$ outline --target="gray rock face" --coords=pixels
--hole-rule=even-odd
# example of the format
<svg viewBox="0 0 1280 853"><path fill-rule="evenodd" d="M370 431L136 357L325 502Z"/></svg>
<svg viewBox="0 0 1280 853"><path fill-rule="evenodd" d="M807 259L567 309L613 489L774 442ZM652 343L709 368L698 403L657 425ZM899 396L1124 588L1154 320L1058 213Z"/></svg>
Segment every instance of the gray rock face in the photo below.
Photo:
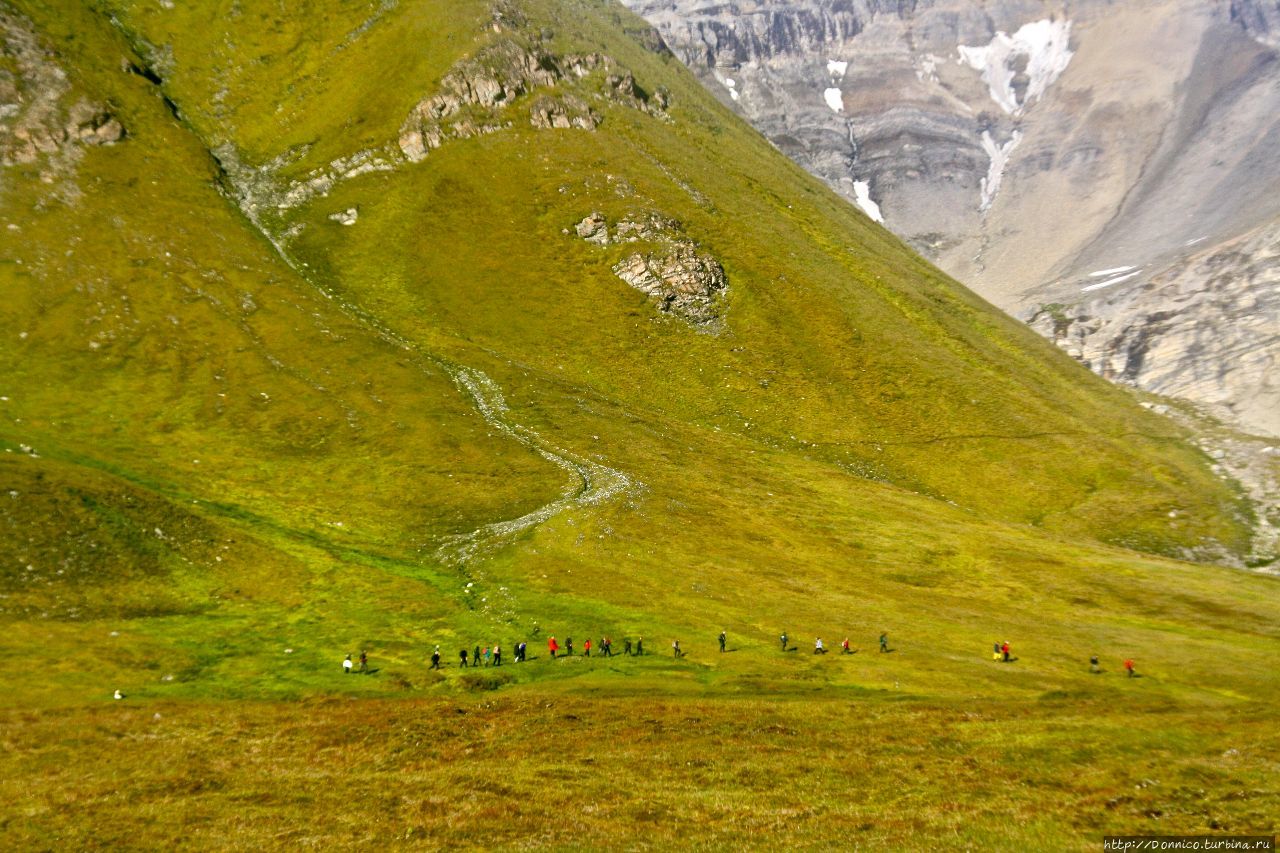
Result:
<svg viewBox="0 0 1280 853"><path fill-rule="evenodd" d="M1280 47L1280 3L1275 0L1232 0L1230 10L1231 19L1237 22L1244 30L1263 43L1273 47Z"/></svg>
<svg viewBox="0 0 1280 853"><path fill-rule="evenodd" d="M1242 418L1259 396L1259 371L1240 369L1241 362L1272 363L1280 317L1267 296L1269 259L1238 258L1231 299L1223 296L1225 281L1202 264L1206 257L1263 251L1258 236L1280 218L1280 5L1274 0L1151 0L1051 2L1045 0L742 0L625 0L659 29L668 45L718 95L797 161L969 286L1014 314L1041 317L1036 327L1048 330L1043 305L1077 318L1070 333L1095 369L1158 390L1177 389L1228 414ZM1274 421L1249 415L1249 428L1276 430ZM1233 345L1205 345L1216 334L1231 338L1249 328ZM1142 369L1115 353L1145 351ZM1262 348L1242 361L1240 347Z"/></svg>
<svg viewBox="0 0 1280 853"><path fill-rule="evenodd" d="M1058 305L1034 309L1028 317L1033 326L1101 375L1160 393L1202 401L1254 433L1280 435L1280 330L1275 319L1280 316L1280 224L1279 220L1227 244L1206 249L1147 277L1141 285L1088 299L1069 307ZM1203 319L1231 317L1230 323L1210 324ZM1252 389L1248 395L1239 394L1240 389Z"/></svg>
<svg viewBox="0 0 1280 853"><path fill-rule="evenodd" d="M30 25L18 15L0 7L0 166L30 164L52 159L66 165L78 146L110 145L124 138L124 128L116 118L100 104L74 96L65 72L41 45Z"/></svg>

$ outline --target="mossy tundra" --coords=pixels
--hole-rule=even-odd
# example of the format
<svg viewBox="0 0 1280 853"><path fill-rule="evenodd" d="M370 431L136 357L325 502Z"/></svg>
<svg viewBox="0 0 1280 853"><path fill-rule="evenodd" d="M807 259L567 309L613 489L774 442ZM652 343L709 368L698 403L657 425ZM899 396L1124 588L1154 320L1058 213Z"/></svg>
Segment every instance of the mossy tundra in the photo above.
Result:
<svg viewBox="0 0 1280 853"><path fill-rule="evenodd" d="M728 847L1095 847L1102 832L1274 832L1280 603L1274 579L1220 566L1249 552L1251 509L1175 424L1148 411L949 279L799 170L710 98L620 5L595 0L143 3L16 0L5 11L8 52L29 32L64 86L37 116L27 95L12 124L47 148L0 165L0 607L5 748L0 837L12 849L101 846ZM717 264L727 286L692 295L710 312L691 319L617 277L618 264L668 271L696 254ZM549 659L546 636L645 638L647 656ZM526 640L532 660L500 669L457 669L458 648ZM7 60L0 72L33 92L44 65ZM607 223L604 240L583 240L576 226L595 213ZM364 650L372 673L342 676L342 657ZM1009 640L1017 661L992 662L992 642ZM619 224L666 222L661 238ZM837 653L809 654L817 636ZM437 643L447 666L427 669Z"/></svg>

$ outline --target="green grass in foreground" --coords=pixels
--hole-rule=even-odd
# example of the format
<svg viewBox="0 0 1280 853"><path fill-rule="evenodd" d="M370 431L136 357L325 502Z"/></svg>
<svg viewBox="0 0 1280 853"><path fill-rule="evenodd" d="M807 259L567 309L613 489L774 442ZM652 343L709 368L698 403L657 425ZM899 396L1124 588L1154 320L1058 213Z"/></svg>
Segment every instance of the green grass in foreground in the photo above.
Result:
<svg viewBox="0 0 1280 853"><path fill-rule="evenodd" d="M1098 850L1103 833L1273 833L1280 804L1275 762L1280 743L1271 713L1235 710L1208 718L1130 693L1121 701L1080 698L1008 703L926 703L890 695L809 699L598 698L570 693L530 693L447 700L222 704L182 703L7 715L5 747L11 769L0 783L8 814L0 830L11 847L168 847L292 848L300 846L516 849L825 848Z"/></svg>

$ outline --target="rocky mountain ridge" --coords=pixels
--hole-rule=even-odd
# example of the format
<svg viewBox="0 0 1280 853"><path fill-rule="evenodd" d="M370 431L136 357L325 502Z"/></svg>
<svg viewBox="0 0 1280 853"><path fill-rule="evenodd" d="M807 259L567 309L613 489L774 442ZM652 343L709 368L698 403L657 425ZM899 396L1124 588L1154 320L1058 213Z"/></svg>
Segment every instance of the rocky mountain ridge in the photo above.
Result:
<svg viewBox="0 0 1280 853"><path fill-rule="evenodd" d="M1266 368L1276 360L1280 317L1271 306L1265 236L1280 218L1280 163L1274 156L1280 133L1280 67L1276 52L1280 6L1267 0L1202 3L1185 0L1140 0L1132 3L959 0L824 2L627 0L659 29L669 46L728 105L750 120L783 151L951 273L1003 308L1047 330L1045 317L1061 306L1080 320L1062 340L1107 376L1162 392L1174 388L1252 431L1280 435L1280 407L1271 404ZM1223 267L1215 274L1196 259L1231 255L1233 298L1222 299ZM1096 353L1134 353L1136 340L1145 354L1142 369L1097 358ZM1249 358L1218 361L1226 353L1243 353Z"/></svg>

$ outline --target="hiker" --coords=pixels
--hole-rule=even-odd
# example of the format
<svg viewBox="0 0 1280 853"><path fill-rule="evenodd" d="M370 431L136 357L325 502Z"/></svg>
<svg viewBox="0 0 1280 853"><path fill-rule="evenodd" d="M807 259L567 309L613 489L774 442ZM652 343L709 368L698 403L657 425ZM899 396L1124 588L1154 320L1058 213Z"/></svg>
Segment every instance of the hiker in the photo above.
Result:
<svg viewBox="0 0 1280 853"><path fill-rule="evenodd" d="M538 636L540 630L538 622L534 620L532 630L532 635L536 637Z"/></svg>
<svg viewBox="0 0 1280 853"><path fill-rule="evenodd" d="M573 641L571 637L567 637L565 645L566 649L566 656L573 656Z"/></svg>
<svg viewBox="0 0 1280 853"><path fill-rule="evenodd" d="M886 653L889 651L888 647L887 632L882 632L879 638L879 649L881 653Z"/></svg>
<svg viewBox="0 0 1280 853"><path fill-rule="evenodd" d="M484 660L484 666L489 667L491 664L492 656L492 652L489 646L486 645L483 650Z"/></svg>
<svg viewBox="0 0 1280 853"><path fill-rule="evenodd" d="M583 650L584 648L584 656L588 658L590 657L591 646L591 642L589 638L584 641Z"/></svg>
<svg viewBox="0 0 1280 853"><path fill-rule="evenodd" d="M719 645L719 651L723 654L726 650L727 634L725 630L722 630L719 635L718 639Z"/></svg>
<svg viewBox="0 0 1280 853"><path fill-rule="evenodd" d="M603 655L607 657L612 657L611 646L611 638L606 637L602 639L601 646Z"/></svg>
<svg viewBox="0 0 1280 853"><path fill-rule="evenodd" d="M1097 655L1090 656L1090 672L1097 675L1100 671L1099 659Z"/></svg>
<svg viewBox="0 0 1280 853"><path fill-rule="evenodd" d="M550 636L548 640L548 649L550 656L554 659L559 648L558 644L554 636Z"/></svg>
<svg viewBox="0 0 1280 853"><path fill-rule="evenodd" d="M628 638L624 638L624 656L632 656L632 641Z"/></svg>
<svg viewBox="0 0 1280 853"><path fill-rule="evenodd" d="M440 660L441 656L438 644L434 649L431 659L431 669L440 670ZM465 666L465 650L463 651L464 661Z"/></svg>
<svg viewBox="0 0 1280 853"><path fill-rule="evenodd" d="M359 658L359 672L367 674L368 670L367 662L367 653L363 649Z"/></svg>
<svg viewBox="0 0 1280 853"><path fill-rule="evenodd" d="M1134 662L1131 658L1124 661L1124 668L1127 674L1127 677L1132 678L1137 676L1134 669Z"/></svg>
<svg viewBox="0 0 1280 853"><path fill-rule="evenodd" d="M348 654L343 662L343 668L344 674L351 674L353 668L352 655Z"/></svg>
<svg viewBox="0 0 1280 853"><path fill-rule="evenodd" d="M816 638L815 643L814 654L825 654L827 650L826 650L821 638Z"/></svg>
<svg viewBox="0 0 1280 853"><path fill-rule="evenodd" d="M495 644L493 648L493 664L495 667L501 665L501 652L499 644Z"/></svg>
<svg viewBox="0 0 1280 853"><path fill-rule="evenodd" d="M851 654L850 643L847 637L843 639L841 644L842 654Z"/></svg>
<svg viewBox="0 0 1280 853"><path fill-rule="evenodd" d="M515 655L515 662L526 662L526 641L522 641L516 646Z"/></svg>
<svg viewBox="0 0 1280 853"><path fill-rule="evenodd" d="M459 651L460 663L460 668L467 668L468 664L468 650L464 648Z"/></svg>
<svg viewBox="0 0 1280 853"><path fill-rule="evenodd" d="M643 638L641 637L637 639L635 652L636 656L643 656Z"/></svg>
<svg viewBox="0 0 1280 853"><path fill-rule="evenodd" d="M993 661L999 661L1001 658L1001 646L998 640L993 645Z"/></svg>
<svg viewBox="0 0 1280 853"><path fill-rule="evenodd" d="M481 656L481 648L478 643L474 648L472 658L472 667L476 667L480 666Z"/></svg>
<svg viewBox="0 0 1280 853"><path fill-rule="evenodd" d="M1010 662L1011 649L1009 644L1006 640L1001 646L1002 662Z"/></svg>
<svg viewBox="0 0 1280 853"><path fill-rule="evenodd" d="M683 652L681 649L680 644L678 639L672 641L673 657L678 658L683 657Z"/></svg>
<svg viewBox="0 0 1280 853"><path fill-rule="evenodd" d="M785 630L780 636L781 649L785 652L788 648L788 641L789 639Z"/></svg>

